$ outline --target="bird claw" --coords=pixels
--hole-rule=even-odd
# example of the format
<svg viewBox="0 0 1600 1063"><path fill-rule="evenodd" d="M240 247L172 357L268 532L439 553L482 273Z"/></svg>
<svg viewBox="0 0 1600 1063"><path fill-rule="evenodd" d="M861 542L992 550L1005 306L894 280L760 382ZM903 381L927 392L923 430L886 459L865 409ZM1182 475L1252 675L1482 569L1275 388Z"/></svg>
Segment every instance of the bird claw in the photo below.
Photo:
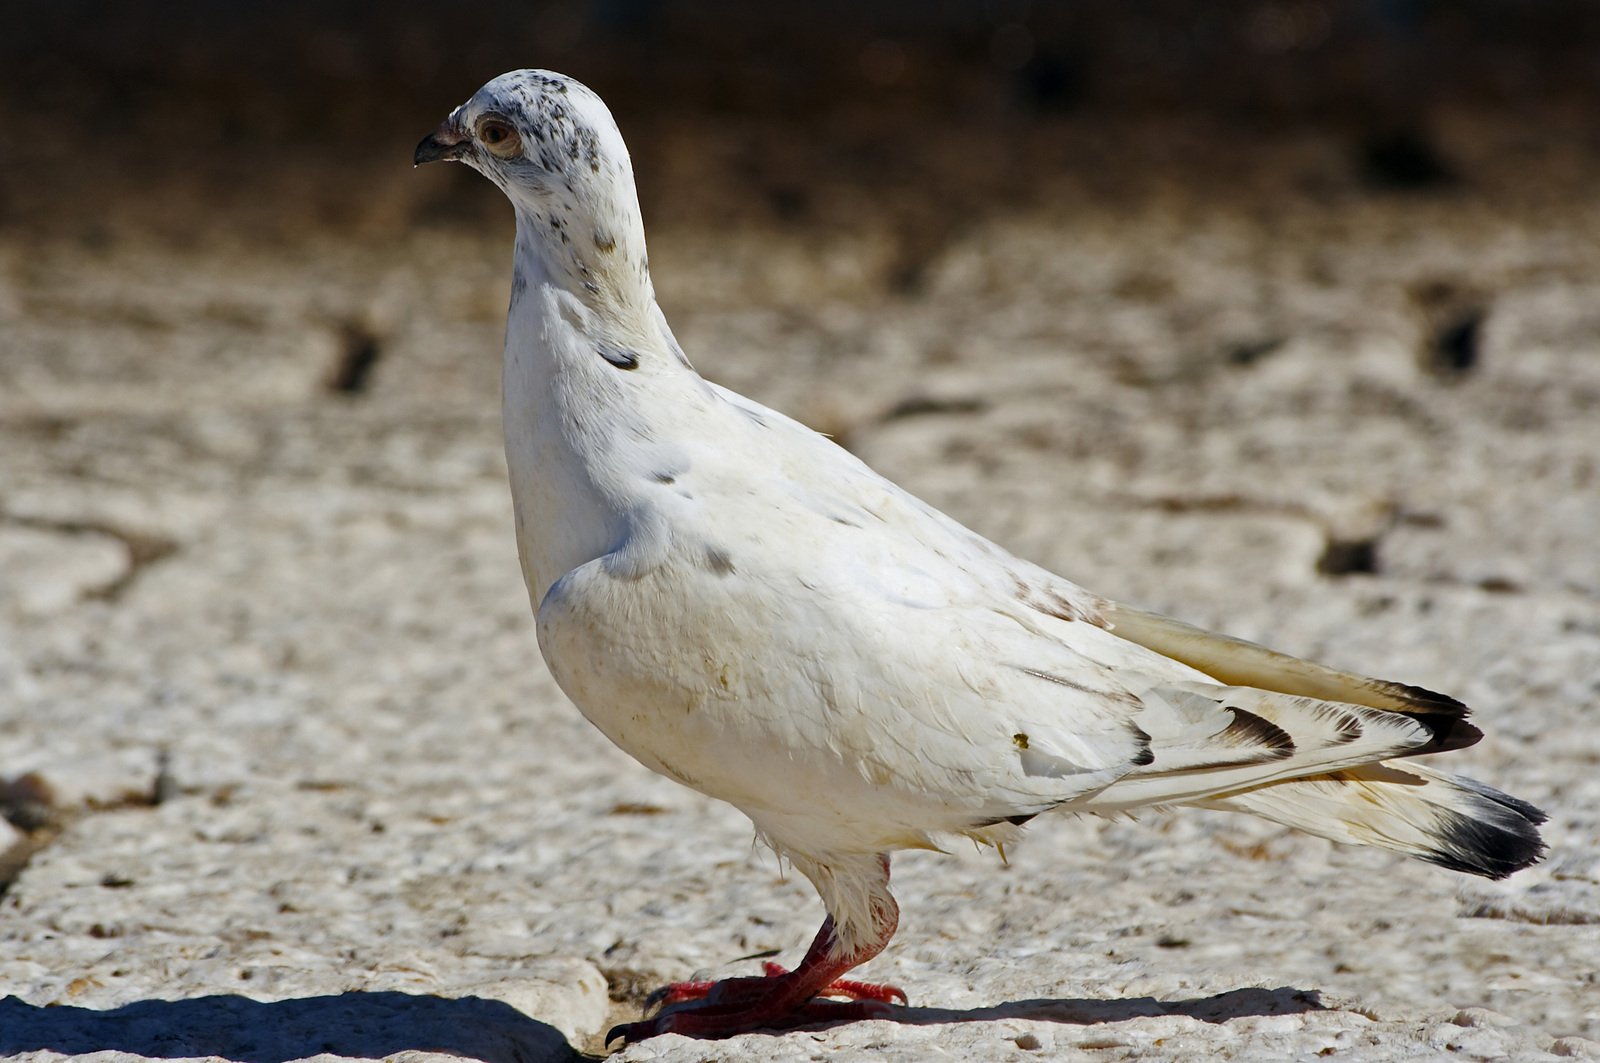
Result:
<svg viewBox="0 0 1600 1063"><path fill-rule="evenodd" d="M703 1000L713 1004L730 1004L748 1001L770 991L772 979L784 977L790 973L788 969L771 961L763 963L764 976L731 978L719 980L698 980L670 983L651 992L644 1003L646 1013L687 1002ZM842 998L853 1001L875 1001L887 1004L908 1004L908 996L897 986L846 979L838 979L817 990L815 996Z"/></svg>
<svg viewBox="0 0 1600 1063"><path fill-rule="evenodd" d="M897 1004L903 1006L909 1003L907 994L898 986L841 979L836 981L819 992L819 996L841 996L853 1002L874 1002L888 1005Z"/></svg>
<svg viewBox="0 0 1600 1063"><path fill-rule="evenodd" d="M686 1001L704 999L718 982L712 980L669 983L650 992L645 1000L645 1011L648 1012Z"/></svg>
<svg viewBox="0 0 1600 1063"><path fill-rule="evenodd" d="M842 997L852 1001L874 1001L886 1004L908 1005L908 995L898 986L847 979L837 979L817 991L817 997ZM764 973L770 978L780 977L790 973L784 966L769 961L763 964Z"/></svg>

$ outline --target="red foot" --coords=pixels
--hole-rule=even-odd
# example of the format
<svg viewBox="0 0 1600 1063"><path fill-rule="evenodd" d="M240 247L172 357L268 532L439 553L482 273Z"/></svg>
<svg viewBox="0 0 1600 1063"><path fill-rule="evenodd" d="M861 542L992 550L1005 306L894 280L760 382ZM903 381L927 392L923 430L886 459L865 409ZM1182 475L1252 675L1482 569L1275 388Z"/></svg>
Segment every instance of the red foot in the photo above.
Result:
<svg viewBox="0 0 1600 1063"><path fill-rule="evenodd" d="M715 982L688 982L671 985L652 997L667 1006L651 1019L616 1027L607 1034L607 1044L620 1035L630 1043L670 1032L709 1039L757 1030L782 1030L822 1022L839 1022L888 1016L891 1002L907 1000L899 988L841 979L841 975L876 956L891 938L898 920L898 910L887 891L889 869L887 856L880 856L881 892L873 898L871 934L845 955L835 955L835 923L831 916L825 920L800 964L791 972L776 964L765 964L765 976L727 979ZM823 1000L824 996L843 996L847 1000Z"/></svg>
<svg viewBox="0 0 1600 1063"><path fill-rule="evenodd" d="M777 963L765 962L763 966L765 977L746 977L709 981L689 981L669 984L653 992L646 1000L647 1008L657 1006L664 1008L689 1001L704 1000L712 1004L742 1003L758 998L771 990L773 984L766 980L790 975L788 969ZM837 997L852 1001L870 1001L908 1004L907 994L897 986L846 979L837 979L816 991L815 997Z"/></svg>
<svg viewBox="0 0 1600 1063"><path fill-rule="evenodd" d="M816 992L817 997L840 997L854 1001L874 1001L887 1004L891 1003L908 1004L908 998L905 992L898 986L840 978L833 981ZM783 976L791 972L777 963L767 962L762 965L766 976L772 978Z"/></svg>

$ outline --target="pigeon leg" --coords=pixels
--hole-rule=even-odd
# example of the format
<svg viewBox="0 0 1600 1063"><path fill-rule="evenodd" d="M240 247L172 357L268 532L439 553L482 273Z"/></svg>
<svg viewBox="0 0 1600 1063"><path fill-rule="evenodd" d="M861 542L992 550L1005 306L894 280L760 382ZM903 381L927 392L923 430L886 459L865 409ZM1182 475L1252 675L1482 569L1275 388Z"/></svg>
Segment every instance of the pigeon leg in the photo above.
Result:
<svg viewBox="0 0 1600 1063"><path fill-rule="evenodd" d="M886 904L875 913L873 936L846 955L834 955L835 925L831 916L825 920L803 959L792 972L770 964L765 977L736 978L710 983L680 983L663 991L662 998L669 1006L650 1019L613 1028L606 1041L620 1036L632 1042L670 1032L701 1038L718 1038L759 1029L784 1029L826 1021L844 1021L883 1017L894 1000L905 1001L905 994L895 987L840 979L842 975L881 952L897 928L898 909L885 892ZM851 998L843 1001L816 999L829 994ZM687 1001L694 1003L679 1007L671 1006Z"/></svg>

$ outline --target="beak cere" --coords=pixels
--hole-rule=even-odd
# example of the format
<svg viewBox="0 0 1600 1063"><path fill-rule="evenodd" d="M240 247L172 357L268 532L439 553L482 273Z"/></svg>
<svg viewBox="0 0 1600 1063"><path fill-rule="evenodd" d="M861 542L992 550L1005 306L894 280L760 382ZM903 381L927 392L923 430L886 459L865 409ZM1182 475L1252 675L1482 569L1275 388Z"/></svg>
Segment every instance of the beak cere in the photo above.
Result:
<svg viewBox="0 0 1600 1063"><path fill-rule="evenodd" d="M459 161L469 148L468 137L446 120L438 128L419 143L414 153L414 165L440 161Z"/></svg>

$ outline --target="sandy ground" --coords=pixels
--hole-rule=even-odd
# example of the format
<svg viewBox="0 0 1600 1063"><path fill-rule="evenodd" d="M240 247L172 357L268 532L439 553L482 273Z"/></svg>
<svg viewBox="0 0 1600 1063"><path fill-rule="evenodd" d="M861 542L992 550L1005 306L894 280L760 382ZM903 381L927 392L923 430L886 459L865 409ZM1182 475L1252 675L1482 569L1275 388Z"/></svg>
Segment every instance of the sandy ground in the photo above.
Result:
<svg viewBox="0 0 1600 1063"><path fill-rule="evenodd" d="M784 196L717 215L690 162L656 150L666 190L646 191L657 285L681 339L702 372L831 432L876 467L1003 544L1100 591L1334 664L1449 691L1475 706L1488 739L1451 762L1551 811L1549 861L1498 886L1216 814L1183 811L1124 822L1040 820L1006 867L989 853L905 854L895 864L902 930L864 975L904 985L914 1004L886 1020L709 1045L671 1036L627 1048L621 1059L1530 1059L1600 1055L1600 451L1600 213L1582 165L1532 186L1520 179L1515 125L1453 146L1477 180L1427 195L1372 192L1351 176L1336 145L1307 136L1253 156L1237 176L1196 185L1155 155L1133 189L1064 178L972 215L865 190L820 220ZM498 431L498 358L511 222L492 205L456 219L427 204L477 192L450 175L399 171L356 226L263 236L214 227L176 239L130 238L116 224L0 242L0 780L10 821L0 942L0 1054L277 1061L314 1056L543 1060L604 1051L597 1035L667 980L753 971L758 953L793 961L821 918L812 890L755 848L741 816L646 772L612 748L565 703L540 663L515 559Z"/></svg>

